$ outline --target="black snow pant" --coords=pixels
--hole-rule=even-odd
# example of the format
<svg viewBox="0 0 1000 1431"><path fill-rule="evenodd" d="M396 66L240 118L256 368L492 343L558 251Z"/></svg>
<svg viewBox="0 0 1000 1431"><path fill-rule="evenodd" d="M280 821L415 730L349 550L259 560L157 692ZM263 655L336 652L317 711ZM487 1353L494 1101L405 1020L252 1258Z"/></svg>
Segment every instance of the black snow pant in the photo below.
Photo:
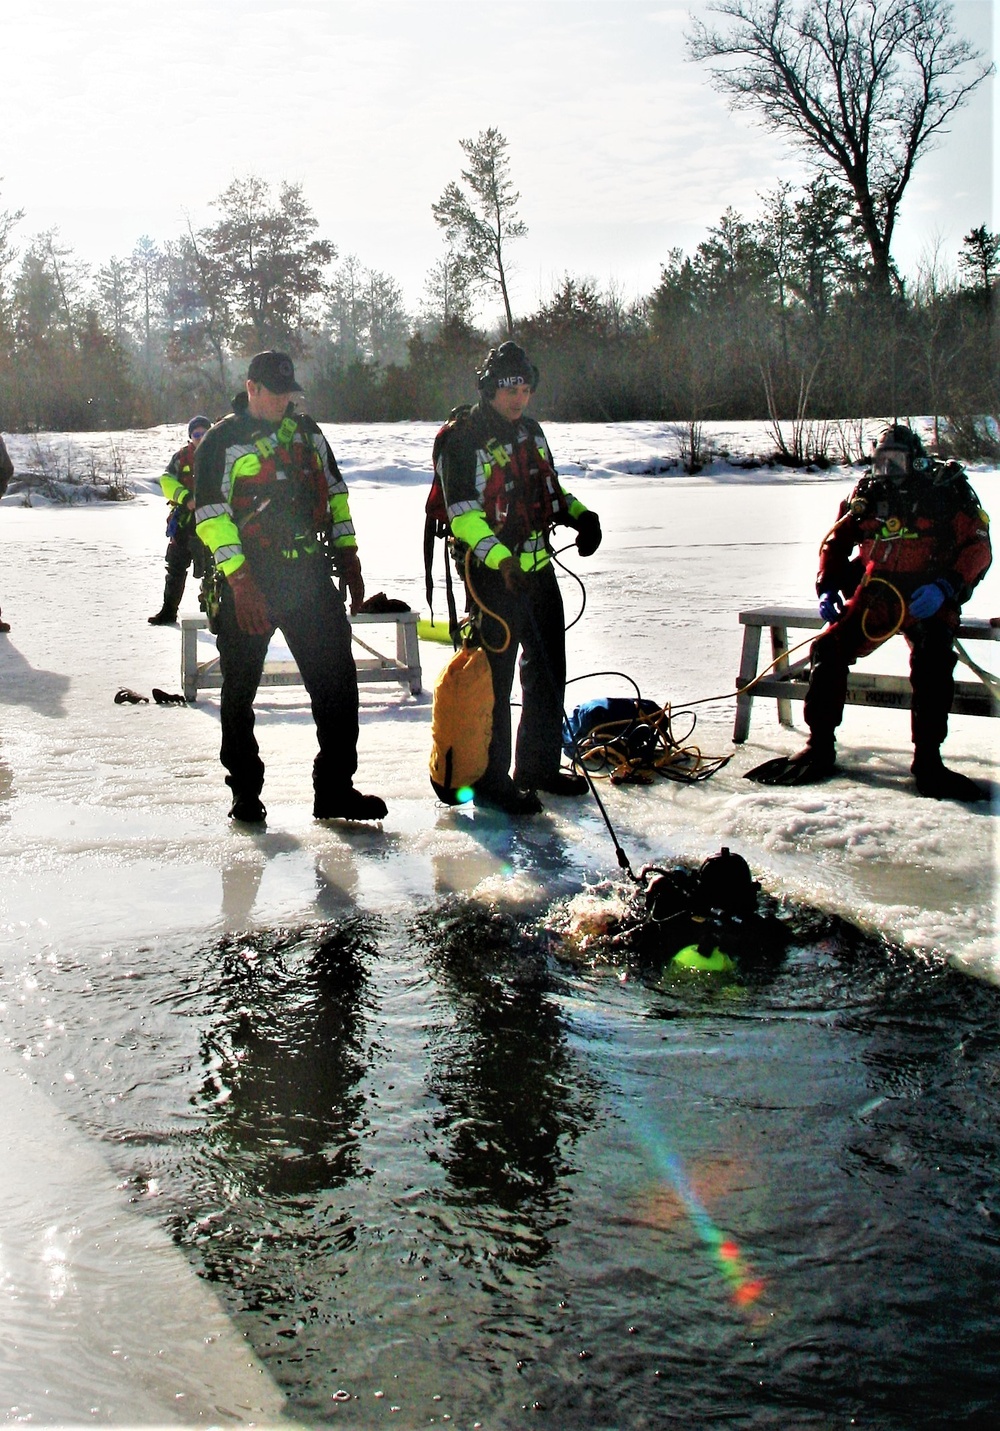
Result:
<svg viewBox="0 0 1000 1431"><path fill-rule="evenodd" d="M281 630L310 698L319 747L313 766L313 787L318 796L333 798L351 787L357 766L358 720L358 685L346 609L322 558L305 556L252 568L275 628ZM254 733L255 720L253 707L271 635L249 635L239 630L229 583L223 583L218 621L217 642L223 679L221 698L221 761L228 772L226 780L236 794L259 795L263 785L264 767Z"/></svg>
<svg viewBox="0 0 1000 1431"><path fill-rule="evenodd" d="M960 620L958 608L948 602L937 615L925 620L906 619L900 630L910 646L911 734L917 758L933 757L947 735L949 713L954 695L954 668L957 660L952 638ZM887 629L884 611L870 615L868 636L862 626L864 613L871 608L862 589L850 603L840 620L816 639L811 648L812 669L804 705L805 720L810 730L810 744L818 748L832 748L836 729L843 717L850 665L879 646L878 631Z"/></svg>
<svg viewBox="0 0 1000 1431"><path fill-rule="evenodd" d="M195 578L199 580L203 573L202 548L193 529L182 529L170 537L165 556L165 583L162 610L175 619L185 589L188 567L192 565Z"/></svg>
<svg viewBox="0 0 1000 1431"><path fill-rule="evenodd" d="M488 648L501 646L506 632L497 620L483 612L479 631L490 663L494 693L493 729L486 772L479 785L494 788L508 783L511 758L511 695L516 662L519 666L522 691L522 711L516 738L514 779L526 789L557 774L561 760L563 708L566 668L564 610L555 571L550 565L527 576L527 590L522 596L509 593L500 574L474 562L471 576L470 610L480 610L480 603L501 618L510 629L510 642L502 653Z"/></svg>

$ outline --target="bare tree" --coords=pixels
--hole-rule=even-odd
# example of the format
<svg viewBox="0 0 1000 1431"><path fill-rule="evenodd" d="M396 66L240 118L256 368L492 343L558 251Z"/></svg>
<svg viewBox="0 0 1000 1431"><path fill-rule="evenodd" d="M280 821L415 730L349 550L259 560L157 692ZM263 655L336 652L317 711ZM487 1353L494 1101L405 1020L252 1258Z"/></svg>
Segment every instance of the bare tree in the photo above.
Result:
<svg viewBox="0 0 1000 1431"><path fill-rule="evenodd" d="M890 293L894 280L890 249L900 204L916 162L943 130L948 119L993 69L983 62L968 76L968 67L982 58L969 43L953 34L951 6L944 0L803 0L797 7L789 0L718 0L708 8L731 23L721 31L696 20L687 40L691 59L724 61L713 72L715 87L731 97L732 106L758 113L766 128L790 138L820 170L833 174L851 190L871 257L872 279L876 289Z"/></svg>
<svg viewBox="0 0 1000 1431"><path fill-rule="evenodd" d="M461 170L461 177L471 192L471 197L454 181L447 185L439 201L431 207L435 220L445 231L449 243L459 258L461 266L474 288L496 288L502 297L508 334L513 334L513 320L508 290L506 254L509 242L525 235L528 229L515 213L520 194L514 191L508 172L507 141L498 129L490 128L481 132L475 140L461 140L460 144L469 162L469 168Z"/></svg>

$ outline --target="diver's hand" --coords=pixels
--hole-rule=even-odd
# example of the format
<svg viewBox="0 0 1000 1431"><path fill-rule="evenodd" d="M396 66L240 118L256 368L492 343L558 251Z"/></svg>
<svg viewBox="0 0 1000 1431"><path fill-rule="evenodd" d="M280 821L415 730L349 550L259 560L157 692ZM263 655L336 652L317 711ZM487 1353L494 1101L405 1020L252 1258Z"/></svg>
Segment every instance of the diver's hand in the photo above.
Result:
<svg viewBox="0 0 1000 1431"><path fill-rule="evenodd" d="M521 567L517 557L512 555L502 560L497 569L503 580L507 590L511 595L520 596L526 592L529 580L528 576Z"/></svg>
<svg viewBox="0 0 1000 1431"><path fill-rule="evenodd" d="M914 590L910 599L908 610L911 616L920 620L926 619L936 614L946 600L954 596L954 589L946 579L939 579L934 582L922 585Z"/></svg>
<svg viewBox="0 0 1000 1431"><path fill-rule="evenodd" d="M832 625L840 618L844 610L844 602L842 594L836 590L821 593L818 606L819 615L826 622Z"/></svg>

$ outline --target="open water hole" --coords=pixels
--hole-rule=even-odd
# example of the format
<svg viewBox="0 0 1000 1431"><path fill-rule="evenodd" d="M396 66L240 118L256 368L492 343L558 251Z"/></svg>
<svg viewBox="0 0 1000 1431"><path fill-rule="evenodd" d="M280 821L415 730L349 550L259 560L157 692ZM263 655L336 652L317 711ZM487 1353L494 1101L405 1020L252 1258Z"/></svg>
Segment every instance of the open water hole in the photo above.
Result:
<svg viewBox="0 0 1000 1431"><path fill-rule="evenodd" d="M781 965L738 984L665 987L556 958L544 925L454 898L397 918L356 915L315 927L225 937L216 942L39 956L4 972L7 1037L101 1147L137 1210L165 1224L288 1396L290 1415L314 1426L599 1427L992 1427L1000 1423L1000 1131L1000 991L831 923L804 917Z"/></svg>

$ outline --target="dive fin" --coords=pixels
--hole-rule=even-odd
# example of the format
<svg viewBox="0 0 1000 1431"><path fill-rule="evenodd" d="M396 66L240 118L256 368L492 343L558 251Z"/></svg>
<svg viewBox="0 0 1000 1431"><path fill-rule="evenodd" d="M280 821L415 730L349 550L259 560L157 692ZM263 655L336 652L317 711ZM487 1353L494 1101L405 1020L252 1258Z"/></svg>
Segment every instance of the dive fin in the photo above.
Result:
<svg viewBox="0 0 1000 1431"><path fill-rule="evenodd" d="M796 755L771 759L745 773L744 778L764 785L781 786L795 786L819 783L830 777L835 771L835 758L832 753L818 752L807 746Z"/></svg>

